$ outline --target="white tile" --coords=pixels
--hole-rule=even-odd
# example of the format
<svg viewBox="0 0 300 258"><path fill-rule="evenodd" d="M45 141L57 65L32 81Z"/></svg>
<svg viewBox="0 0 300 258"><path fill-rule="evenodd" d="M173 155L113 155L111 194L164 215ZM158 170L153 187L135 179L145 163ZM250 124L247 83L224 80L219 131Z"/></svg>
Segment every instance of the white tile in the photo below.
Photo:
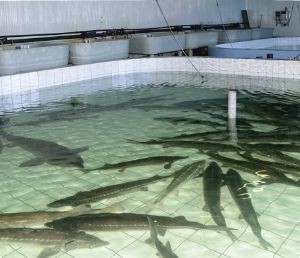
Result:
<svg viewBox="0 0 300 258"><path fill-rule="evenodd" d="M278 63L278 75L279 73L282 77L282 74L284 77L285 71L285 61L279 60Z"/></svg>
<svg viewBox="0 0 300 258"><path fill-rule="evenodd" d="M72 66L69 68L70 70L69 69L70 73L70 82L74 82L78 81L78 77L77 73L78 67L76 66Z"/></svg>
<svg viewBox="0 0 300 258"><path fill-rule="evenodd" d="M165 71L164 60L164 58L156 58L156 62L157 66L156 67L157 71Z"/></svg>
<svg viewBox="0 0 300 258"><path fill-rule="evenodd" d="M21 81L21 87L22 91L27 90L31 89L30 88L30 82L29 73L25 73L20 75Z"/></svg>
<svg viewBox="0 0 300 258"><path fill-rule="evenodd" d="M96 62L95 64L91 64L91 78L98 78L99 76L98 69L98 65Z"/></svg>
<svg viewBox="0 0 300 258"><path fill-rule="evenodd" d="M11 76L3 76L5 77L1 77L1 85L3 94L11 93L12 89L11 80Z"/></svg>
<svg viewBox="0 0 300 258"><path fill-rule="evenodd" d="M68 67L63 67L65 68L61 68L62 74L62 78L63 84L69 83L71 82L70 77L70 68Z"/></svg>
<svg viewBox="0 0 300 258"><path fill-rule="evenodd" d="M47 83L47 87L55 85L55 75L54 70L47 70L47 77L46 75Z"/></svg>
<svg viewBox="0 0 300 258"><path fill-rule="evenodd" d="M295 61L294 64L294 70L293 68L294 72L293 71L294 74L294 78L296 79L300 79L300 62L299 61Z"/></svg>
<svg viewBox="0 0 300 258"><path fill-rule="evenodd" d="M11 78L11 87L12 91L21 92L21 88L20 75L18 74L16 75L12 75Z"/></svg>
<svg viewBox="0 0 300 258"><path fill-rule="evenodd" d="M140 59L141 72L149 72L149 59L147 58L144 58Z"/></svg>
<svg viewBox="0 0 300 258"><path fill-rule="evenodd" d="M157 70L157 63L156 65L157 59L155 58L149 58L149 72L156 72Z"/></svg>
<svg viewBox="0 0 300 258"><path fill-rule="evenodd" d="M132 59L131 62L132 60L133 68L133 72L136 73L140 72L141 70L141 64L140 59Z"/></svg>
<svg viewBox="0 0 300 258"><path fill-rule="evenodd" d="M81 65L77 66L77 75L78 81L80 81L85 80L85 76L84 65Z"/></svg>
<svg viewBox="0 0 300 258"><path fill-rule="evenodd" d="M31 72L29 73L30 83L30 88L33 89L37 89L38 87L39 82L38 81L38 73L36 72Z"/></svg>
<svg viewBox="0 0 300 258"><path fill-rule="evenodd" d="M266 60L258 59L258 75L261 76L266 76L267 72L267 67L266 63L269 61Z"/></svg>
<svg viewBox="0 0 300 258"><path fill-rule="evenodd" d="M84 72L84 80L87 80L92 78L92 76L91 65L89 64L87 64L83 66Z"/></svg>
<svg viewBox="0 0 300 258"><path fill-rule="evenodd" d="M165 60L164 61L165 71L172 71L172 58L168 57L163 59Z"/></svg>
<svg viewBox="0 0 300 258"><path fill-rule="evenodd" d="M98 70L99 77L100 76L105 76L105 63L99 63L97 64Z"/></svg>
<svg viewBox="0 0 300 258"><path fill-rule="evenodd" d="M37 72L38 74L38 80L39 88L46 87L47 87L47 71L39 71Z"/></svg>
<svg viewBox="0 0 300 258"><path fill-rule="evenodd" d="M226 59L227 61L227 68L228 74L234 74L235 70L234 63L234 59L231 59L230 58Z"/></svg>
<svg viewBox="0 0 300 258"><path fill-rule="evenodd" d="M54 71L54 83L55 85L59 85L63 84L63 74L61 68L56 69L52 70Z"/></svg>
<svg viewBox="0 0 300 258"><path fill-rule="evenodd" d="M285 78L294 78L294 65L295 61L285 61L284 64L285 74Z"/></svg>
<svg viewBox="0 0 300 258"><path fill-rule="evenodd" d="M133 67L132 60L125 60L125 65L126 73L132 73L133 71Z"/></svg>
<svg viewBox="0 0 300 258"><path fill-rule="evenodd" d="M126 61L125 60L121 60L118 62L119 68L118 67L119 71L119 74L125 74L126 72Z"/></svg>
<svg viewBox="0 0 300 258"><path fill-rule="evenodd" d="M256 75L258 71L258 60L256 59L249 59L249 65L250 75Z"/></svg>
<svg viewBox="0 0 300 258"><path fill-rule="evenodd" d="M223 74L227 74L228 73L227 64L227 59L223 58L220 58L219 61L220 62L219 65L219 72Z"/></svg>
<svg viewBox="0 0 300 258"><path fill-rule="evenodd" d="M119 73L119 61L113 61L111 62L112 66L112 75L118 75Z"/></svg>

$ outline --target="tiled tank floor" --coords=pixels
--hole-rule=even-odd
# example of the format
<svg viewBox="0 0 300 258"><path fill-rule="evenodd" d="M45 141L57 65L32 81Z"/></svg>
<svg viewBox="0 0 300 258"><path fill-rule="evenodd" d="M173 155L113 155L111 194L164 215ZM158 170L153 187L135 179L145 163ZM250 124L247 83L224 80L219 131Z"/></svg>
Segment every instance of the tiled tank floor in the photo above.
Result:
<svg viewBox="0 0 300 258"><path fill-rule="evenodd" d="M86 168L100 167L106 163L115 163L152 156L165 155L189 156L189 158L175 162L170 170L166 170L161 166L155 166L131 168L122 173L115 170L97 171L85 174L75 169L44 165L20 169L19 164L34 157L31 153L17 147L4 149L0 157L0 212L5 213L45 210L48 203L74 194L79 191L151 177L157 174L164 175L169 174L194 161L205 160L209 157L195 150L179 148L164 148L160 146L129 143L126 139L131 139L143 141L159 137L212 130L210 127L202 127L198 125L172 124L153 120L154 117L171 116L182 116L196 118L202 113L194 111L184 113L177 111L153 111L147 112L137 109L127 109L100 113L98 117L89 119L45 124L39 127L27 126L17 127L13 124L31 120L36 113L27 113L21 110L22 106L39 108L52 101L65 101L71 96L77 96L88 103L104 105L120 103L135 98L166 95L166 101L160 101L152 104L167 105L185 100L226 97L227 90L218 89L232 86L248 88L253 91L262 90L260 86L266 84L267 91L283 92L288 87L296 87L296 83L291 81L273 83L270 79L258 78L227 77L214 75L205 85L199 83L199 79L192 78L190 74L142 74L118 76L68 85L8 96L2 98L3 107L8 111L12 108L20 112L13 115L11 127L6 130L14 134L52 141L70 148L89 146L89 150L81 153ZM179 257L236 258L244 257L267 258L300 258L300 189L280 184L273 184L260 191L249 189L255 209L260 215L259 220L264 238L274 246L273 250L267 251L263 249L245 221L238 219L239 211L232 199L227 187L222 188L221 202L224 209L223 214L229 227L238 229L234 232L238 239L234 244L227 235L203 230L168 230L165 236L159 238L163 243L170 242L174 251ZM149 232L138 232L107 232L91 233L102 239L111 243L108 246L94 249L84 249L61 253L53 257L126 258L155 257L156 249L143 243L149 236ZM215 225L209 213L202 211L204 205L202 179L198 178L190 181L181 188L179 196L170 195L162 206L158 206L151 214L170 216L185 216L187 220ZM135 212L144 204L152 200L162 190L167 187L168 181L149 185L149 191L132 193L130 195L92 204L92 208L102 208L119 201L126 200L122 205L129 212ZM36 257L42 249L38 247L25 247L15 244L6 245L0 243L0 256L5 258ZM257 177L240 172L243 178L249 181L257 180ZM177 83L176 88L162 87L163 82ZM106 81L106 88L101 90L97 87ZM222 153L222 155L232 157L233 153ZM58 108L70 108L61 104ZM271 128L259 128L264 131ZM9 143L2 138L4 144ZM49 209L55 211L64 209ZM15 99L13 103L8 99Z"/></svg>

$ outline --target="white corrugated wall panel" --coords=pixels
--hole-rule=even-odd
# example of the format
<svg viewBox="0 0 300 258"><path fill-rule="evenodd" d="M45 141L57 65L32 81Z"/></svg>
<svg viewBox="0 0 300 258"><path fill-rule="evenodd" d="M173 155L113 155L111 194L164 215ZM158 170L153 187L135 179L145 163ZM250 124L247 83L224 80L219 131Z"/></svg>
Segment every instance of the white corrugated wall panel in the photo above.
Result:
<svg viewBox="0 0 300 258"><path fill-rule="evenodd" d="M71 32L75 31L96 30L119 28L127 28L134 29L166 26L155 0L135 1L115 1L110 1L0 1L0 35L22 35ZM215 1L211 0L159 0L160 4L164 12L167 19L171 25L183 25L205 23L220 24L220 19ZM242 22L241 10L245 8L245 0L222 0L220 3L221 12L224 23L238 22Z"/></svg>

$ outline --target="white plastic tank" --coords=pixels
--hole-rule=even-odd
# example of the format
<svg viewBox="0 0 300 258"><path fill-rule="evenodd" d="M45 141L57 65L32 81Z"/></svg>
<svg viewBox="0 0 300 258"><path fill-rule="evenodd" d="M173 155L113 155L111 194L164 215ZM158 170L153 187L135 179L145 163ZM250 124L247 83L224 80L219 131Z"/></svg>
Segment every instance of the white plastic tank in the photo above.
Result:
<svg viewBox="0 0 300 258"><path fill-rule="evenodd" d="M218 36L219 32L217 31L211 32L203 31L205 32L197 31L186 31L186 49L195 49L200 47L204 47L210 45L216 45L218 42Z"/></svg>
<svg viewBox="0 0 300 258"><path fill-rule="evenodd" d="M170 52L177 51L181 50L177 43L174 39L171 33L163 32L155 32L157 33L139 34L133 35L129 37L130 41L129 52L131 54L140 54L151 55ZM182 49L186 49L186 34L182 33L174 33L176 38Z"/></svg>
<svg viewBox="0 0 300 258"><path fill-rule="evenodd" d="M78 65L82 64L86 64L98 62L109 61L120 59L124 59L128 58L129 54L129 39L88 39L84 40L78 39L73 40L52 41L51 44L66 44L70 45L69 63Z"/></svg>
<svg viewBox="0 0 300 258"><path fill-rule="evenodd" d="M225 31L223 30L219 31L218 42L218 44L229 43L245 41L250 41L252 38L252 30L250 29L230 29ZM229 38L229 42L228 40Z"/></svg>
<svg viewBox="0 0 300 258"><path fill-rule="evenodd" d="M0 47L0 75L5 75L26 72L55 68L64 66L68 66L69 50L69 45L58 45L54 46L46 43L26 43L28 44L23 44Z"/></svg>
<svg viewBox="0 0 300 258"><path fill-rule="evenodd" d="M252 31L252 40L257 40L262 39L273 38L273 34L274 28L253 28Z"/></svg>

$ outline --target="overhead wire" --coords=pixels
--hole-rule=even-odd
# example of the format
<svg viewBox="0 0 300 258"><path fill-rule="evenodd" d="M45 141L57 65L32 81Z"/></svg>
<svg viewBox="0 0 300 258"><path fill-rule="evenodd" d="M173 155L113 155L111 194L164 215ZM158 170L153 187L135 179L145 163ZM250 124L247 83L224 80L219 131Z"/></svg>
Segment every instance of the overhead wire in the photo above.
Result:
<svg viewBox="0 0 300 258"><path fill-rule="evenodd" d="M205 78L199 71L190 59L184 50L181 46L174 34L172 30L172 29L167 21L167 20L164 14L158 1L159 0L156 0L156 2L163 17L174 39L179 47L193 67L201 77L202 79L202 83L206 82L208 80L204 80Z"/></svg>
<svg viewBox="0 0 300 258"><path fill-rule="evenodd" d="M223 26L223 29L225 33L227 40L231 47L232 49L233 47L231 41L230 41L226 30L225 27L222 17L220 10L220 9L219 5L218 0L216 0L217 7L221 22Z"/></svg>

